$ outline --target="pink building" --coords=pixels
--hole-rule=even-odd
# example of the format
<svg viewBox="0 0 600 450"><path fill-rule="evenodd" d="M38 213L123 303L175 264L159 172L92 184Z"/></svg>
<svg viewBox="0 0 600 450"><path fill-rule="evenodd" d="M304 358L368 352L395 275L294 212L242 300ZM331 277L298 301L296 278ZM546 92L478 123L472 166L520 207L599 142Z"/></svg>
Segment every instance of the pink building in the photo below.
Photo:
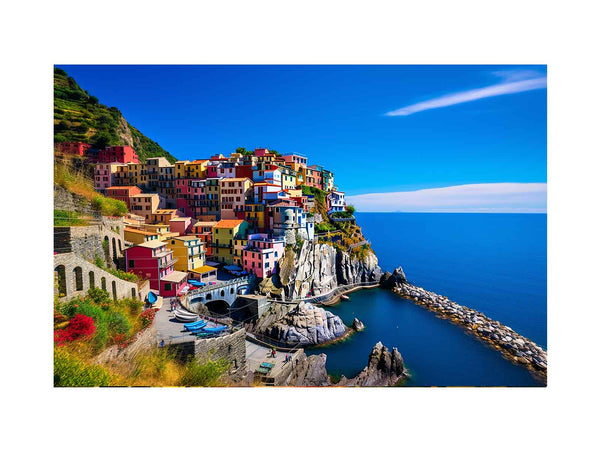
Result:
<svg viewBox="0 0 600 450"><path fill-rule="evenodd" d="M133 148L129 146L108 146L104 149L99 150L98 155L98 162L105 163L117 162L122 163L139 163L139 159L137 154Z"/></svg>
<svg viewBox="0 0 600 450"><path fill-rule="evenodd" d="M114 185L114 175L117 170L117 167L123 165L119 163L100 163L96 164L94 174L94 188L98 191L104 193L105 189L106 189Z"/></svg>
<svg viewBox="0 0 600 450"><path fill-rule="evenodd" d="M165 242L156 240L152 240L129 248L125 250L126 267L128 272L136 273L139 277L150 280L150 289L160 290L160 280L173 272L173 266L175 262L173 256L173 252L169 250Z"/></svg>
<svg viewBox="0 0 600 450"><path fill-rule="evenodd" d="M281 237L270 238L268 234L262 233L248 235L248 246L243 250L242 255L243 267L246 272L255 274L257 277L262 278L268 277L274 273L277 263L283 255L285 246L285 239Z"/></svg>
<svg viewBox="0 0 600 450"><path fill-rule="evenodd" d="M287 164L297 164L306 167L307 163L307 159L308 158L303 155L295 153L290 153L292 154L283 155L282 158Z"/></svg>
<svg viewBox="0 0 600 450"><path fill-rule="evenodd" d="M174 297L178 295L181 291L187 284L187 279L188 275L187 273L174 270L167 275L160 279L160 295L164 297Z"/></svg>
<svg viewBox="0 0 600 450"><path fill-rule="evenodd" d="M176 217L169 220L170 231L179 233L180 237L192 231L192 217Z"/></svg>
<svg viewBox="0 0 600 450"><path fill-rule="evenodd" d="M81 142L62 142L55 144L57 148L60 152L67 154L71 154L75 155L84 156L87 152L92 146L89 144Z"/></svg>

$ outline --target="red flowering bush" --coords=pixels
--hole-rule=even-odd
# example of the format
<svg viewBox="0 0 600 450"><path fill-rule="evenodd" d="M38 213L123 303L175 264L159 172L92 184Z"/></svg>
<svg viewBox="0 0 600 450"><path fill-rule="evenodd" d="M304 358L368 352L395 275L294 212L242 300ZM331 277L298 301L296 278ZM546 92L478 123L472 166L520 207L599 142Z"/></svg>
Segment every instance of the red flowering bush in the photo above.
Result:
<svg viewBox="0 0 600 450"><path fill-rule="evenodd" d="M140 315L140 317L142 321L142 327L145 328L152 324L153 321L156 313L156 311L154 308L150 308L146 310Z"/></svg>
<svg viewBox="0 0 600 450"><path fill-rule="evenodd" d="M55 330L55 342L59 345L76 340L82 337L90 337L95 332L96 328L92 318L81 314L76 314L69 322L68 326L64 329Z"/></svg>

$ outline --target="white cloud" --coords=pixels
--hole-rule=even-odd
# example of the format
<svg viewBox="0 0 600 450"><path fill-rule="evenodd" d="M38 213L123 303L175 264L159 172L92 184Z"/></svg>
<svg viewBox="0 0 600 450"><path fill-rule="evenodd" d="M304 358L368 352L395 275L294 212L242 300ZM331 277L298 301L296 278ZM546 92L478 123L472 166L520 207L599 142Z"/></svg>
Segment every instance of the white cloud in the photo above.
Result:
<svg viewBox="0 0 600 450"><path fill-rule="evenodd" d="M547 208L547 183L488 183L486 184L472 184L403 192L375 193L347 196L346 202L355 206L359 212L487 212L510 213L524 212L531 213L545 213Z"/></svg>
<svg viewBox="0 0 600 450"><path fill-rule="evenodd" d="M492 74L503 78L503 82L486 87L449 94L444 96L421 102L406 106L386 113L385 116L406 116L423 111L450 106L496 96L511 94L539 89L546 88L547 84L547 80L546 76L530 70L511 70L495 72Z"/></svg>

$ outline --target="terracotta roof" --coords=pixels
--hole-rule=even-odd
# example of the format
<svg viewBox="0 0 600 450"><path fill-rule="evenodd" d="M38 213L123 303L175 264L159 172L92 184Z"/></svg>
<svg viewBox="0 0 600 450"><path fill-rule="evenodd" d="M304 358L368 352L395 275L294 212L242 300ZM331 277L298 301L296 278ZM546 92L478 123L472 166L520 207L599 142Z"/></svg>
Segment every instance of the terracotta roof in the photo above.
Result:
<svg viewBox="0 0 600 450"><path fill-rule="evenodd" d="M225 219L220 221L213 227L218 228L234 228L237 226L241 225L244 221L245 220L233 219Z"/></svg>
<svg viewBox="0 0 600 450"><path fill-rule="evenodd" d="M213 227L219 222L215 221L198 221L193 225L196 227Z"/></svg>

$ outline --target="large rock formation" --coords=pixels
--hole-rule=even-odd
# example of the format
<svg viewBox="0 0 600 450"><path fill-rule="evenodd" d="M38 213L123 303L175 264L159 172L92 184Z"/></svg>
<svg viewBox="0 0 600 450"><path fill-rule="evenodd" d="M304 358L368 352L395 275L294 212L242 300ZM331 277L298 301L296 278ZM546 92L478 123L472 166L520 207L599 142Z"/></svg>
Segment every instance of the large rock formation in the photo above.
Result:
<svg viewBox="0 0 600 450"><path fill-rule="evenodd" d="M251 331L258 333L287 344L315 345L325 343L343 336L348 330L340 318L330 312L309 303L301 302L296 305L288 305L280 303L273 303L262 317L251 327Z"/></svg>
<svg viewBox="0 0 600 450"><path fill-rule="evenodd" d="M325 367L326 363L326 354L312 355L307 357L303 352L296 361L294 367L283 385L292 386L330 386L331 383Z"/></svg>
<svg viewBox="0 0 600 450"><path fill-rule="evenodd" d="M377 258L373 253L369 253L363 260L353 259L346 253L326 244L319 244L312 241L304 241L299 253L287 249L285 256L279 261L279 273L274 285L282 288L281 296L289 301L309 296L317 296L328 293L340 285L350 284L373 281L379 281L382 273Z"/></svg>
<svg viewBox="0 0 600 450"><path fill-rule="evenodd" d="M380 283L381 287L391 289L407 283L407 280L403 271L402 267L398 266L393 273L386 272L382 275L380 279Z"/></svg>
<svg viewBox="0 0 600 450"><path fill-rule="evenodd" d="M343 376L337 386L395 386L407 376L404 370L403 358L396 348L393 348L391 352L379 341L373 348L369 357L368 365L355 377L349 380Z"/></svg>
<svg viewBox="0 0 600 450"><path fill-rule="evenodd" d="M350 387L361 386L396 386L407 377L401 355L395 347L391 352L379 341L373 348L369 357L368 364L356 377L349 379L343 376L337 384L332 384L326 372L326 354L312 355L308 357L304 354L300 355L284 385L293 386L346 386Z"/></svg>

